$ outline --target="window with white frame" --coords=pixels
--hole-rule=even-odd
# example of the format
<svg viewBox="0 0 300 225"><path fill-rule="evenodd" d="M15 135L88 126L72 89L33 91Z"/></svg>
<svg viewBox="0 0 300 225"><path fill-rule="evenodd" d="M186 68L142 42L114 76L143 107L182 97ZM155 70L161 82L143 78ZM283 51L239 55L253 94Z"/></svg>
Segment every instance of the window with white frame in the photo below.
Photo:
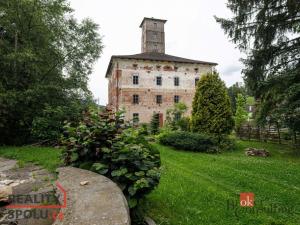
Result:
<svg viewBox="0 0 300 225"><path fill-rule="evenodd" d="M181 98L177 95L175 95L174 98L174 103L179 103L180 99Z"/></svg>
<svg viewBox="0 0 300 225"><path fill-rule="evenodd" d="M156 79L156 85L161 86L162 84L162 77L161 76L157 76Z"/></svg>
<svg viewBox="0 0 300 225"><path fill-rule="evenodd" d="M135 94L133 96L133 104L139 104L139 95Z"/></svg>
<svg viewBox="0 0 300 225"><path fill-rule="evenodd" d="M175 113L175 119L174 117L175 121L179 121L181 118L181 114L179 113Z"/></svg>
<svg viewBox="0 0 300 225"><path fill-rule="evenodd" d="M139 113L133 113L133 122L134 124L138 124L139 122Z"/></svg>
<svg viewBox="0 0 300 225"><path fill-rule="evenodd" d="M179 86L179 77L174 77L174 84L175 86Z"/></svg>
<svg viewBox="0 0 300 225"><path fill-rule="evenodd" d="M156 103L158 104L162 104L162 95L156 95Z"/></svg>
<svg viewBox="0 0 300 225"><path fill-rule="evenodd" d="M137 74L135 74L132 76L133 82L134 85L138 85L139 83L139 75Z"/></svg>

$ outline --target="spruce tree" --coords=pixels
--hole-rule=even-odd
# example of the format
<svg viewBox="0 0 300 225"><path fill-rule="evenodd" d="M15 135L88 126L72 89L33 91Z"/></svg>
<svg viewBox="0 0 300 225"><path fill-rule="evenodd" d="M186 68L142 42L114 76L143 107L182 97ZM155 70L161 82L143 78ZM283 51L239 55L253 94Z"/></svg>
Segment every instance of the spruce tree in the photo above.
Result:
<svg viewBox="0 0 300 225"><path fill-rule="evenodd" d="M223 135L230 134L233 128L234 124L230 102L224 82L220 79L218 73L214 72L215 73L209 73L203 76L198 83L196 91L193 102L193 106L192 117L191 125L192 131L211 134L216 136L220 139Z"/></svg>
<svg viewBox="0 0 300 225"><path fill-rule="evenodd" d="M245 54L245 58L242 60L244 64L243 73L246 86L254 97L260 102L259 106L256 110L257 114L257 122L261 125L265 125L269 122L265 119L279 114L279 121L277 118L275 124L281 121L291 129L296 137L296 132L300 132L300 62L300 0L251 0L247 1L243 0L227 0L227 6L233 13L231 18L222 18L216 17L216 19L232 42Z"/></svg>
<svg viewBox="0 0 300 225"><path fill-rule="evenodd" d="M159 131L159 115L158 113L154 113L150 122L150 130L151 134L157 134Z"/></svg>
<svg viewBox="0 0 300 225"><path fill-rule="evenodd" d="M245 108L246 108L246 101L245 96L241 95L243 94L238 94L236 100L237 106L235 116L234 118L235 122L235 129L237 133L239 133L240 128L247 119L248 114Z"/></svg>

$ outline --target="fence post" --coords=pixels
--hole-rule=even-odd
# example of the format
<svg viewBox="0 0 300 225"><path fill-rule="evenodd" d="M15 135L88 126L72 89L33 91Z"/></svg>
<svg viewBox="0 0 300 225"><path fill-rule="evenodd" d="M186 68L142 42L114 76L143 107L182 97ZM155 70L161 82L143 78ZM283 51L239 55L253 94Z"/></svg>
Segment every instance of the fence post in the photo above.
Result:
<svg viewBox="0 0 300 225"><path fill-rule="evenodd" d="M281 144L281 138L280 133L279 124L277 121L276 126L277 124L276 128L277 126L278 140L279 144Z"/></svg>
<svg viewBox="0 0 300 225"><path fill-rule="evenodd" d="M248 125L248 140L250 140L251 136L251 127L249 123Z"/></svg>

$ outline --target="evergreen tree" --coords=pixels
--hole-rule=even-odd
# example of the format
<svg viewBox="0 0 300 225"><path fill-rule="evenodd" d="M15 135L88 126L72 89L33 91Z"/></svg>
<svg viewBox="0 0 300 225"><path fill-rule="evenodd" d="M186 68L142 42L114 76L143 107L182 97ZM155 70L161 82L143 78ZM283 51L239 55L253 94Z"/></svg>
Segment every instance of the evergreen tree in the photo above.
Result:
<svg viewBox="0 0 300 225"><path fill-rule="evenodd" d="M239 131L244 122L247 120L247 116L248 114L245 108L246 106L246 98L242 94L238 94L236 100L237 106L235 115L234 119L235 123L235 129L238 134L239 132Z"/></svg>
<svg viewBox="0 0 300 225"><path fill-rule="evenodd" d="M218 73L214 72L215 73L210 73L203 76L198 83L195 95L193 101L193 106L191 126L192 131L206 133L215 135L220 138L224 135L228 134L232 131L234 124L230 103L229 97L224 83L219 77Z"/></svg>
<svg viewBox="0 0 300 225"><path fill-rule="evenodd" d="M150 130L151 134L157 134L159 131L160 122L159 121L159 115L158 113L154 113L152 116L150 123Z"/></svg>
<svg viewBox="0 0 300 225"><path fill-rule="evenodd" d="M266 118L275 113L280 115L281 120L295 132L300 130L300 65L300 0L251 0L247 1L241 0L228 0L227 7L233 12L234 16L229 19L215 17L229 37L247 57L243 61L246 68L243 70L245 82L247 86L254 96L261 103L258 112L259 123L266 124Z"/></svg>
<svg viewBox="0 0 300 225"><path fill-rule="evenodd" d="M246 89L242 84L241 86L238 82L234 84L228 88L228 94L230 99L232 111L233 114L235 114L237 106L237 102L236 101L238 94L246 95Z"/></svg>

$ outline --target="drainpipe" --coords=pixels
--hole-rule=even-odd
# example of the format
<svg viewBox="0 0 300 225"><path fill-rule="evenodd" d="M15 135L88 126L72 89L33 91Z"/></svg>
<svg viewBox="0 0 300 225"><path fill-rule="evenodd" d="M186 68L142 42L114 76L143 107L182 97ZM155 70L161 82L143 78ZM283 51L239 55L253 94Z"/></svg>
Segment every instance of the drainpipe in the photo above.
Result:
<svg viewBox="0 0 300 225"><path fill-rule="evenodd" d="M117 69L116 72L116 77L117 81L115 82L117 82L116 91L116 96L117 94L116 98L117 96L116 103L116 111L120 110L119 109L119 64L117 61L117 67L116 65Z"/></svg>

